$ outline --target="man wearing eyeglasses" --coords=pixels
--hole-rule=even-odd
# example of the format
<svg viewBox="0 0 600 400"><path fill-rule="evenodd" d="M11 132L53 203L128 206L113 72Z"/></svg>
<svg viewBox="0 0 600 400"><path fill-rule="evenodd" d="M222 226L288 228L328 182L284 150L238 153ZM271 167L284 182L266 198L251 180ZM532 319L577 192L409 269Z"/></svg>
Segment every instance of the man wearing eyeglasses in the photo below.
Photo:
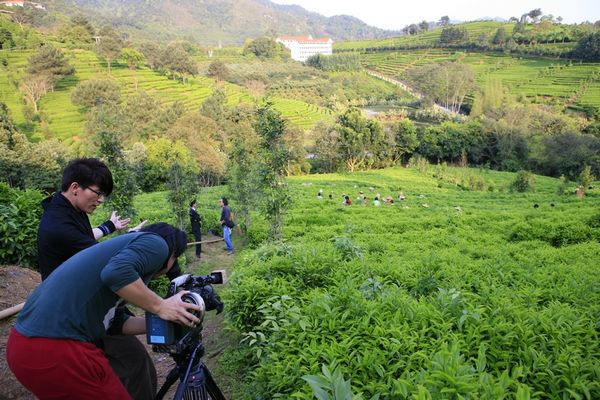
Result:
<svg viewBox="0 0 600 400"><path fill-rule="evenodd" d="M130 222L127 218L121 219L116 211L112 213L111 218L97 227L92 228L87 215L93 212L113 190L113 180L111 172L103 162L94 158L82 158L71 161L63 171L61 186L61 191L45 199L42 203L44 210L40 223L38 233L38 265L43 281L57 267L69 258L80 251L97 243L98 239L118 230L126 228Z"/></svg>
<svg viewBox="0 0 600 400"><path fill-rule="evenodd" d="M61 182L61 190L42 201L44 210L38 230L38 267L44 281L58 266L77 253L98 243L97 240L129 225L129 218L121 219L115 211L108 220L93 229L88 217L104 200L113 190L113 180L111 172L103 162L95 158L79 158L71 161L64 169ZM156 391L157 381L156 372L152 360L139 340L133 336L116 335L103 338L97 345L103 349L113 369L134 399L152 399ZM179 274L179 268L174 268L169 274L170 278ZM140 230L144 224L142 223L131 230Z"/></svg>

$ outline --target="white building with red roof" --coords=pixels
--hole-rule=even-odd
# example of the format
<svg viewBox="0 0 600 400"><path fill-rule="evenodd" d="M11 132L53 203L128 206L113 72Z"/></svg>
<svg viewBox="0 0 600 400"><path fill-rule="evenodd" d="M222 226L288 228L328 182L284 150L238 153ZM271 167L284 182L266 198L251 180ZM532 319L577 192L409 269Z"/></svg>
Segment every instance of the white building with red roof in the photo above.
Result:
<svg viewBox="0 0 600 400"><path fill-rule="evenodd" d="M317 54L332 55L332 46L333 42L331 38L319 38L313 39L311 35L307 36L281 36L276 39L276 41L282 44L291 51L291 58L298 61L304 62L311 56Z"/></svg>

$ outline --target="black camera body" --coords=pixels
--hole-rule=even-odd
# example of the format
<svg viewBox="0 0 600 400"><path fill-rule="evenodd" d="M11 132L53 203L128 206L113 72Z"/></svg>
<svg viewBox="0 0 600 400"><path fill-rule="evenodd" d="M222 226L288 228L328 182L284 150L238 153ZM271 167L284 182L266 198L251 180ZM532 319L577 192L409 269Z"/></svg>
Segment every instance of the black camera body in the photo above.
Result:
<svg viewBox="0 0 600 400"><path fill-rule="evenodd" d="M165 298L170 297L183 289L190 292L182 296L182 300L189 303L203 306L204 311L209 311L216 310L217 314L223 311L224 306L211 284L222 284L224 280L223 271L214 271L208 275L183 275L172 280ZM171 352L170 347L177 345L180 340L190 331L190 328L168 321L162 319L157 315L152 313L146 312L145 318L146 326L146 335L147 343L153 345L155 351ZM202 321L204 316L204 312L194 314Z"/></svg>

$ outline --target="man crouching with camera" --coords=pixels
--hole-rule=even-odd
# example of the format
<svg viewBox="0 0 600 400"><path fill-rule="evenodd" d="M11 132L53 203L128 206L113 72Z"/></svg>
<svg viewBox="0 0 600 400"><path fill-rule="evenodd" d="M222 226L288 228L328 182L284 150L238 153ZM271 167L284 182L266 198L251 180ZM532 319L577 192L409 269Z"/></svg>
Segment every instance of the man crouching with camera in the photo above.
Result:
<svg viewBox="0 0 600 400"><path fill-rule="evenodd" d="M203 312L202 306L181 301L187 290L166 299L161 298L146 286L150 280L171 270L186 247L187 239L184 232L165 223L158 223L144 228L142 232L130 233L108 240L83 250L66 261L44 280L29 297L10 335L7 345L7 359L9 366L19 381L39 399L132 399L111 367L104 353L96 344L106 334L138 335L146 332L145 318L127 315L119 305L124 302L129 302L166 320L193 327L200 321L192 312Z"/></svg>

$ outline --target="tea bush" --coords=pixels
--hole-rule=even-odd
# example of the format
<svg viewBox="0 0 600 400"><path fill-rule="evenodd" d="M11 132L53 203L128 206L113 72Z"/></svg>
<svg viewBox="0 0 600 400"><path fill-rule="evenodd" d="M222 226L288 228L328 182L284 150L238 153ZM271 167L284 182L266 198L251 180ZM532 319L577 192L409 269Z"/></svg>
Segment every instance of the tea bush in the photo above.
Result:
<svg viewBox="0 0 600 400"><path fill-rule="evenodd" d="M0 182L0 264L16 264L28 266L35 266L37 262L37 231L42 212L41 201L44 195L36 190L19 191Z"/></svg>
<svg viewBox="0 0 600 400"><path fill-rule="evenodd" d="M295 201L286 218L284 245L269 244L241 255L225 299L234 325L247 335L242 347L252 357L243 365L250 368L254 398L312 399L319 389L330 393L333 379L357 398L401 399L454 398L500 399L571 398L600 398L600 343L598 335L600 308L598 257L600 253L599 233L596 223L599 198L590 195L580 199L556 194L557 179L536 177L536 192L498 192L467 190L448 185L438 186L439 177L432 177L428 168L397 168L346 175L316 175L289 179ZM508 188L517 174L445 168L445 176L474 176L472 181ZM407 198L392 205L341 206L341 194L356 195L360 190L371 199L378 193L396 198L400 187ZM333 191L333 199L316 199L313 193L322 188L325 194Z"/></svg>

